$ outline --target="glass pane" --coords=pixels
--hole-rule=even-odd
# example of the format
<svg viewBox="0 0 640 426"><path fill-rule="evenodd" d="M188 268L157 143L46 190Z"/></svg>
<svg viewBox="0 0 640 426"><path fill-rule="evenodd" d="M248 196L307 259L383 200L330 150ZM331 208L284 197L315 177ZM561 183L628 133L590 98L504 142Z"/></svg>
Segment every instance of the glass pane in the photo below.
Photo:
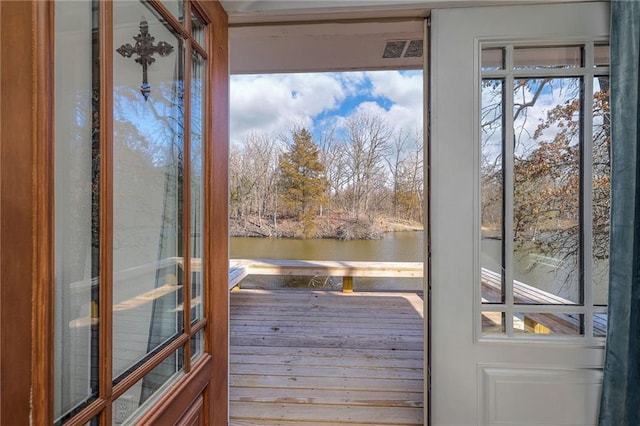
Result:
<svg viewBox="0 0 640 426"><path fill-rule="evenodd" d="M564 46L560 47L545 47L523 48L515 48L513 53L514 69L529 69L552 68L570 68L582 66L582 47L576 46Z"/></svg>
<svg viewBox="0 0 640 426"><path fill-rule="evenodd" d="M505 332L504 317L504 312L491 312L487 311L482 313L482 334L502 334Z"/></svg>
<svg viewBox="0 0 640 426"><path fill-rule="evenodd" d="M161 2L172 14L179 22L184 23L184 16L185 2L182 0L161 0Z"/></svg>
<svg viewBox="0 0 640 426"><path fill-rule="evenodd" d="M607 305L608 300L609 266L610 201L611 145L611 137L609 99L610 92L609 83L609 77L594 77L593 141L593 269L594 305Z"/></svg>
<svg viewBox="0 0 640 426"><path fill-rule="evenodd" d="M562 335L582 335L584 317L582 314L568 313L516 313L514 316L514 331L529 334Z"/></svg>
<svg viewBox="0 0 640 426"><path fill-rule="evenodd" d="M205 41L205 25L203 20L197 13L191 12L191 20L192 18L191 25L192 25L191 30L192 35L195 40L201 47L206 48Z"/></svg>
<svg viewBox="0 0 640 426"><path fill-rule="evenodd" d="M191 359L194 360L204 353L204 329L198 331L195 335L192 336L191 341Z"/></svg>
<svg viewBox="0 0 640 426"><path fill-rule="evenodd" d="M180 349L167 358L142 379L135 384L116 400L112 403L112 416L114 424L133 424L136 416L143 413L145 408L149 405L168 388L168 385L173 382L182 374L183 366L182 362L183 358L183 351Z"/></svg>
<svg viewBox="0 0 640 426"><path fill-rule="evenodd" d="M504 69L504 49L500 48L493 48L491 49L486 49L482 50L481 67L482 71L487 71Z"/></svg>
<svg viewBox="0 0 640 426"><path fill-rule="evenodd" d="M608 314L604 313L597 313L593 315L593 319L594 337L606 337L607 332L607 328Z"/></svg>
<svg viewBox="0 0 640 426"><path fill-rule="evenodd" d="M504 299L503 288L503 246L502 242L503 226L503 143L504 135L503 112L504 80L483 80L482 85L481 138L481 256L482 278L482 294L483 302L503 303Z"/></svg>
<svg viewBox="0 0 640 426"><path fill-rule="evenodd" d="M93 12L92 2L55 2L55 154L55 236L54 419L61 420L94 398L98 390L98 320L100 243L99 238L100 131L97 117L99 105L99 65L97 40L93 37L97 32L98 18Z"/></svg>
<svg viewBox="0 0 640 426"><path fill-rule="evenodd" d="M114 66L114 117L113 260L114 275L113 290L113 375L119 376L164 342L183 330L183 313L177 308L183 301L183 274L179 264L183 255L183 232L182 228L184 148L183 133L184 112L183 91L184 54L182 41L150 7L137 2L114 2L114 45L119 47L113 56ZM130 44L140 32L143 36L147 31L156 46L163 46L164 55L157 52L151 57L155 61L145 69L144 60L137 52L127 56L127 49L133 49Z"/></svg>
<svg viewBox="0 0 640 426"><path fill-rule="evenodd" d="M610 49L609 45L596 45L594 48L594 64L596 67L605 66L610 66Z"/></svg>
<svg viewBox="0 0 640 426"><path fill-rule="evenodd" d="M204 310L203 285L203 270L201 263L203 248L203 238L204 228L203 224L204 210L203 174L204 170L203 142L204 118L205 111L204 104L205 79L206 71L206 60L194 51L192 55L191 92L191 228L190 233L191 255L194 260L192 278L192 306L191 319L202 319Z"/></svg>
<svg viewBox="0 0 640 426"><path fill-rule="evenodd" d="M514 296L516 303L543 304L569 304L582 302L583 293L580 279L581 275L580 198L580 135L582 126L580 97L582 83L580 78L546 78L542 79L522 79L514 82L514 227Z"/></svg>

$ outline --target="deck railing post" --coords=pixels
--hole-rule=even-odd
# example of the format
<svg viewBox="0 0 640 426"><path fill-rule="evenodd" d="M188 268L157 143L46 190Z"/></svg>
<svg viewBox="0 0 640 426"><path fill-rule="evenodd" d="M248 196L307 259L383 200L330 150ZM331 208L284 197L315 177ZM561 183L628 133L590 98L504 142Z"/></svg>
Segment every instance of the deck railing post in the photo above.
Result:
<svg viewBox="0 0 640 426"><path fill-rule="evenodd" d="M349 276L344 276L343 279L342 292L345 293L352 293L353 291L353 277Z"/></svg>

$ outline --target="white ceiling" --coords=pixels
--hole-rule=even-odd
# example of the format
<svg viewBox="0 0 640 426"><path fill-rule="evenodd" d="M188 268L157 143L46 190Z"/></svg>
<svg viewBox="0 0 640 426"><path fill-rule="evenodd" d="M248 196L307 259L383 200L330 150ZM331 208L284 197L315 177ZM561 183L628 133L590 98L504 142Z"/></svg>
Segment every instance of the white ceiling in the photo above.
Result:
<svg viewBox="0 0 640 426"><path fill-rule="evenodd" d="M423 39L424 18L435 8L481 6L532 3L572 2L577 0L253 0L220 0L229 17L230 27L230 67L232 73L310 72L356 70L422 68L423 57L403 58L382 58L387 41Z"/></svg>
<svg viewBox="0 0 640 426"><path fill-rule="evenodd" d="M421 68L423 59L419 57L410 58L382 59L387 40L414 40L423 38L423 19L429 14L422 0L349 0L345 1L331 0L318 1L304 0L225 0L221 2L229 15L230 25L230 51L231 73L299 72Z"/></svg>
<svg viewBox="0 0 640 426"><path fill-rule="evenodd" d="M230 28L230 60L232 73L306 72L360 70L367 69L397 69L418 68L422 66L423 57L382 58L388 40L408 40L423 40L423 20L411 21L388 22L318 23L301 25L238 27Z"/></svg>

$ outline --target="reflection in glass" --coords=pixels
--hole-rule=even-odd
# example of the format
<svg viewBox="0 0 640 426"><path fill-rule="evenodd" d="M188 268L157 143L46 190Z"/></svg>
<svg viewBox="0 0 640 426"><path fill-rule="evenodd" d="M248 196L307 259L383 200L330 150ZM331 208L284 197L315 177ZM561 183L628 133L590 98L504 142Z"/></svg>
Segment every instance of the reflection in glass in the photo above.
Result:
<svg viewBox="0 0 640 426"><path fill-rule="evenodd" d="M594 64L596 67L609 66L610 64L610 49L609 45L595 45L594 48Z"/></svg>
<svg viewBox="0 0 640 426"><path fill-rule="evenodd" d="M145 412L145 408L166 390L169 384L173 382L182 374L183 368L182 364L175 361L183 359L182 349L180 349L163 361L143 378L131 387L117 399L112 403L112 416L114 424L133 423L136 417Z"/></svg>
<svg viewBox="0 0 640 426"><path fill-rule="evenodd" d="M503 177L503 157L504 123L503 110L504 80L482 80L481 143L481 242L482 292L483 302L504 303L503 286L503 247L502 243L503 229L503 194L504 190Z"/></svg>
<svg viewBox="0 0 640 426"><path fill-rule="evenodd" d="M609 78L601 67L609 66L609 46L588 44L581 46L526 47L506 46L505 51L513 50L513 61L503 65L501 49L486 49L482 51L481 119L480 188L482 303L509 303L535 305L563 305L588 304L587 308L606 306L608 297L609 259L611 147L609 99ZM593 314L588 309L586 314L518 313L507 319L508 331L518 333L585 335L584 317L589 319L589 333L593 324L593 337L605 337L607 316L603 313ZM573 68L587 66L596 68L583 70L595 74L592 81L573 76ZM508 111L507 117L513 115L513 127L502 124L503 130L493 120L502 119L500 110ZM490 231L499 227L508 240L492 244ZM558 69L546 76L537 71L536 77L519 78L529 73L516 70L541 70ZM489 324L483 314L483 330L500 330L499 321ZM514 79L512 86L506 89L504 80L487 78L493 75ZM513 63L513 69L497 72L497 67ZM499 221L491 219L492 209L498 213ZM591 83L593 87L592 93L584 93ZM512 293L500 294L507 288L512 288ZM505 268L510 282L504 282ZM495 163L495 172L489 172ZM502 151L498 142L502 138Z"/></svg>
<svg viewBox="0 0 640 426"><path fill-rule="evenodd" d="M203 251L203 237L204 227L203 223L204 213L204 195L203 188L204 178L203 174L204 170L203 142L204 138L204 101L206 60L193 50L192 55L191 90L191 203L191 224L190 234L191 256L194 260L192 278L192 305L191 320L201 319L203 315L204 302L203 287L203 271L200 263Z"/></svg>
<svg viewBox="0 0 640 426"><path fill-rule="evenodd" d="M196 334L191 337L191 359L194 360L200 357L204 352L204 330L199 330Z"/></svg>
<svg viewBox="0 0 640 426"><path fill-rule="evenodd" d="M184 23L185 4L184 0L161 0L161 2L172 14L180 23Z"/></svg>
<svg viewBox="0 0 640 426"><path fill-rule="evenodd" d="M583 48L579 46L561 46L559 47L537 47L515 48L513 52L513 62L514 69L532 69L555 68L573 68L583 66L582 56Z"/></svg>
<svg viewBox="0 0 640 426"><path fill-rule="evenodd" d="M481 67L482 71L488 71L504 69L504 48L490 48L488 49L483 49L481 56Z"/></svg>
<svg viewBox="0 0 640 426"><path fill-rule="evenodd" d="M482 313L482 334L501 334L505 333L505 329L504 312L494 312L486 311Z"/></svg>
<svg viewBox="0 0 640 426"><path fill-rule="evenodd" d="M514 316L514 331L528 334L561 335L578 336L583 334L584 324L583 325L584 315L572 313L516 313Z"/></svg>
<svg viewBox="0 0 640 426"><path fill-rule="evenodd" d="M581 187L580 178L580 134L582 125L580 96L582 83L580 78L545 78L541 79L523 79L514 81L514 204L513 209L514 279L540 290L530 303L545 303L564 304L581 303L583 295L581 283L580 191Z"/></svg>
<svg viewBox="0 0 640 426"><path fill-rule="evenodd" d="M610 188L611 181L610 177L611 171L611 139L609 99L610 92L609 83L609 77L594 77L593 142L593 222L592 226L593 240L593 277L594 305L606 305L608 300L609 266L610 201L611 197Z"/></svg>
<svg viewBox="0 0 640 426"><path fill-rule="evenodd" d="M55 247L54 372L54 419L61 421L96 397L98 390L98 311L100 276L100 231L98 222L100 205L100 124L98 119L100 78L97 39L92 35L97 33L97 16L92 15L92 2L55 2L55 155Z"/></svg>
<svg viewBox="0 0 640 426"><path fill-rule="evenodd" d="M593 316L593 323L594 337L606 337L607 329L608 313L594 313Z"/></svg>
<svg viewBox="0 0 640 426"><path fill-rule="evenodd" d="M196 13L192 11L191 16L192 21L191 22L192 28L191 26L191 31L192 35L195 40L202 48L206 48L205 41L205 25L203 19Z"/></svg>
<svg viewBox="0 0 640 426"><path fill-rule="evenodd" d="M184 51L182 38L148 7L138 2L114 2L114 47L129 42L138 33L140 16L148 22L149 32L157 42L167 42L175 48L165 57L158 56L147 72L152 95L146 101L139 90L142 67L132 58L124 57L114 51L113 136L114 181L113 192L113 376L117 377L139 364L146 356L183 330L182 313L177 308L183 301L183 274L180 259L183 254L183 234L182 225L184 141L183 128L184 119L183 84Z"/></svg>

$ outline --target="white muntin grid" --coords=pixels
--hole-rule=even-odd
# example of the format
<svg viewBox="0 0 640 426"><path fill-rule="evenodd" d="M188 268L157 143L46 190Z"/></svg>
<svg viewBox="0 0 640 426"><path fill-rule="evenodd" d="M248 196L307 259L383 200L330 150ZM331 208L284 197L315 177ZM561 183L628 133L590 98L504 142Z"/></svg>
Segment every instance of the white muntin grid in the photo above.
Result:
<svg viewBox="0 0 640 426"><path fill-rule="evenodd" d="M604 338L594 336L594 314L607 313L607 306L594 305L593 276L593 109L594 78L609 76L609 66L595 66L596 46L607 45L607 40L565 40L540 43L510 43L491 41L479 41L477 61L480 79L477 83L478 117L482 109L481 82L488 80L502 81L503 193L503 234L502 238L503 262L502 278L503 282L503 303L483 303L481 294L480 231L480 206L481 192L478 166L476 208L476 278L475 297L476 301L475 330L476 339L483 341L537 341L586 344L597 346L604 346ZM581 87L580 100L581 107L580 152L580 220L579 284L582 292L582 303L557 305L549 304L516 304L514 300L514 242L514 144L504 142L514 140L514 98L511 93L516 79L553 78L574 78L580 80ZM522 334L514 332L514 315L527 313L578 314L583 316L583 335L568 335ZM580 66L549 68L514 68L514 48L523 47L550 48L562 46L580 47L582 52L582 62ZM504 333L483 333L481 316L483 312L501 312L504 323ZM482 70L480 61L483 49L503 49L503 66ZM482 140L478 125L478 141ZM479 151L475 158L480 159ZM478 142L476 149L480 150Z"/></svg>

